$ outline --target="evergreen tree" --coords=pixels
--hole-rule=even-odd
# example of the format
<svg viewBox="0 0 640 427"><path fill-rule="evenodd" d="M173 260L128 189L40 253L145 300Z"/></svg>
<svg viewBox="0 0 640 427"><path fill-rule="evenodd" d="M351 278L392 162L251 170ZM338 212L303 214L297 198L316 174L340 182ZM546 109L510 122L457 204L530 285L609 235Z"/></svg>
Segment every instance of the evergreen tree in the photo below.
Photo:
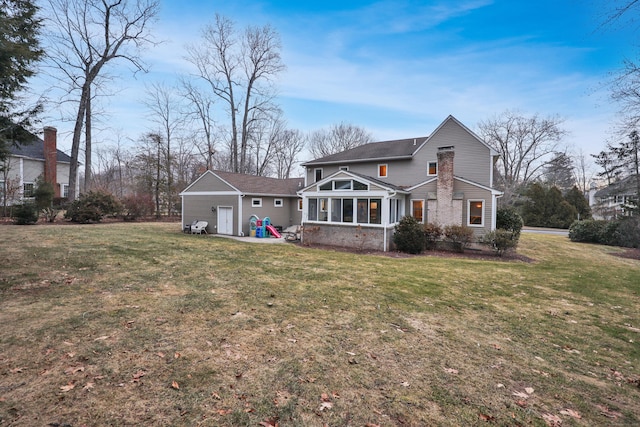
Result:
<svg viewBox="0 0 640 427"><path fill-rule="evenodd" d="M41 20L36 16L38 9L33 0L0 0L0 162L7 158L9 143L24 143L30 140L30 135L26 131L33 123L35 116L41 109L41 104L26 109L20 101L20 93L26 88L28 79L35 74L35 64L41 57L43 53L39 46L38 36L41 28Z"/></svg>
<svg viewBox="0 0 640 427"><path fill-rule="evenodd" d="M591 209L587 200L577 186L573 186L565 196L565 200L576 209L580 220L591 219L592 215L591 213Z"/></svg>
<svg viewBox="0 0 640 427"><path fill-rule="evenodd" d="M525 194L527 199L522 208L522 215L525 225L539 227L567 228L577 219L578 213L577 209L571 204L563 198L561 191L556 187L546 187L538 182L530 185Z"/></svg>
<svg viewBox="0 0 640 427"><path fill-rule="evenodd" d="M569 191L570 188L575 185L573 160L566 154L562 152L557 152L555 155L544 168L544 180L547 185L552 187L554 186L560 189L563 194Z"/></svg>

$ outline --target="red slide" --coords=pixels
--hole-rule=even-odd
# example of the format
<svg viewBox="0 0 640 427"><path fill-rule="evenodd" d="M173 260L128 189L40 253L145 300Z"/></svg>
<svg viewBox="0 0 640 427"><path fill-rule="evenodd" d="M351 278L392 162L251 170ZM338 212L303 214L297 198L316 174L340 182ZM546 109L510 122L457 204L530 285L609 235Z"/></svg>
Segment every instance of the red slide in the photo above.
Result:
<svg viewBox="0 0 640 427"><path fill-rule="evenodd" d="M282 237L280 233L271 225L267 225L266 228L273 236L277 238L281 238Z"/></svg>

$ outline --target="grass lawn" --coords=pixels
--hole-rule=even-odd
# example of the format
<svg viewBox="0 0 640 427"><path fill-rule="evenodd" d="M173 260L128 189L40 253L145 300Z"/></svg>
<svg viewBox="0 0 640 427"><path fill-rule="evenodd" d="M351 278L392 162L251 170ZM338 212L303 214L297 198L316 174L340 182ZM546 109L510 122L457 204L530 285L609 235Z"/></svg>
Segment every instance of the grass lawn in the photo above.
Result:
<svg viewBox="0 0 640 427"><path fill-rule="evenodd" d="M640 261L614 257L617 248L573 243L561 236L523 234L519 251L536 262L448 258L424 256L399 258L328 251L288 245L259 245L225 239L181 234L179 224L145 224L136 223L80 226L0 226L0 426L202 425L207 426L466 426L470 425L637 426L640 422Z"/></svg>

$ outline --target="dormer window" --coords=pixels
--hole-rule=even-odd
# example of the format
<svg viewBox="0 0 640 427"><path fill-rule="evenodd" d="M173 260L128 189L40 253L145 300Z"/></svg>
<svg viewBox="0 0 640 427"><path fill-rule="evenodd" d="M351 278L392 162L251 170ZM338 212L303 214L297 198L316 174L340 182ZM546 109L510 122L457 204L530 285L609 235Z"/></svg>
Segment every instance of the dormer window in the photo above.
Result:
<svg viewBox="0 0 640 427"><path fill-rule="evenodd" d="M437 162L433 161L435 162L429 162L428 165L428 175L431 176L436 176L437 174Z"/></svg>

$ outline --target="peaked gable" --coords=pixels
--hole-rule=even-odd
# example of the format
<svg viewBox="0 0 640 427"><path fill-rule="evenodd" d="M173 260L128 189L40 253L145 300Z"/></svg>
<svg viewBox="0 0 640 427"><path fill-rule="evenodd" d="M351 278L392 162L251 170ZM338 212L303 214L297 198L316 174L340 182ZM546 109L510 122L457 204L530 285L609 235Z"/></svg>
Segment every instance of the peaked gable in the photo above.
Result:
<svg viewBox="0 0 640 427"><path fill-rule="evenodd" d="M214 171L208 170L187 187L182 193L187 193L195 191L232 191L240 194L263 195L295 196L297 190L301 189L304 183L304 178L299 178L281 179L243 174L221 171Z"/></svg>

